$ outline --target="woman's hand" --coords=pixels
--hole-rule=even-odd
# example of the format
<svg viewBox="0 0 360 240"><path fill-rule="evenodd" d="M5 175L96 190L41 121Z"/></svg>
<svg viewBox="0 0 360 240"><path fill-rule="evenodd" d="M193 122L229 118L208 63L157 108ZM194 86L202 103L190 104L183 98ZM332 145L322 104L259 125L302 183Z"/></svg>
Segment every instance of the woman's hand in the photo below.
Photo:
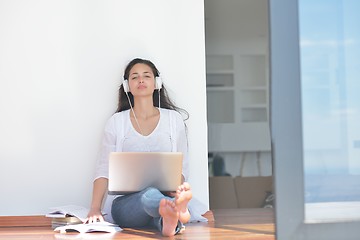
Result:
<svg viewBox="0 0 360 240"><path fill-rule="evenodd" d="M93 193L91 207L86 220L85 223L94 223L100 221L104 221L104 219L101 212L101 208L104 196L107 189L108 183L108 179L104 178L100 178L96 179L93 184Z"/></svg>
<svg viewBox="0 0 360 240"><path fill-rule="evenodd" d="M99 221L102 222L104 221L104 218L103 217L100 209L90 209L90 211L89 212L86 220L85 223L95 223Z"/></svg>

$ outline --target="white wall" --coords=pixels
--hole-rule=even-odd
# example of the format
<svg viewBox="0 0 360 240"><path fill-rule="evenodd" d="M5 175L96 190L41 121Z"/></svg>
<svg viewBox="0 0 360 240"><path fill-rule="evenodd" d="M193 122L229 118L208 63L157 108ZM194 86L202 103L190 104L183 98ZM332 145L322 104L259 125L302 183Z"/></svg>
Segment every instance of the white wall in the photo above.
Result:
<svg viewBox="0 0 360 240"><path fill-rule="evenodd" d="M116 111L117 91L125 64L134 57L143 57L153 60L164 77L164 81L176 103L190 112L190 117L188 121L191 169L190 181L192 185L195 197L208 206L206 100L205 77L205 51L203 1L197 0L159 0L155 1L141 0L105 1L96 0L60 1L36 0L0 0L0 202L0 215L29 215L46 213L50 207L68 204L76 204L88 207L90 203L94 166L105 121Z"/></svg>

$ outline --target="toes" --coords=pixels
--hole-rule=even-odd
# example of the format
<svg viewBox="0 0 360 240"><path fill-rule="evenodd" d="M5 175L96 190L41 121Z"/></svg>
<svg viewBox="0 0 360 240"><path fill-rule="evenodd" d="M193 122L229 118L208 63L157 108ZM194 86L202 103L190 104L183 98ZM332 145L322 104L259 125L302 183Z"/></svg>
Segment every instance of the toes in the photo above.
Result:
<svg viewBox="0 0 360 240"><path fill-rule="evenodd" d="M188 182L184 182L183 185L184 189L186 190L190 190L190 186Z"/></svg>
<svg viewBox="0 0 360 240"><path fill-rule="evenodd" d="M160 206L165 207L167 203L166 204L166 199L161 199L160 202Z"/></svg>
<svg viewBox="0 0 360 240"><path fill-rule="evenodd" d="M175 210L176 210L176 206L175 202L167 199L162 199L160 202L160 206L165 207L169 207Z"/></svg>

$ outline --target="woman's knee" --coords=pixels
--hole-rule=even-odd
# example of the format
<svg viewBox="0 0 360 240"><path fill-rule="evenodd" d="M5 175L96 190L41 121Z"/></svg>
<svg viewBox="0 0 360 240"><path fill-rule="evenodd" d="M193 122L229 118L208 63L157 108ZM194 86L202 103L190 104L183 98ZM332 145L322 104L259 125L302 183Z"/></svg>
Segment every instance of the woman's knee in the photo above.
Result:
<svg viewBox="0 0 360 240"><path fill-rule="evenodd" d="M143 193L147 195L151 194L149 195L157 194L161 194L161 193L157 188L153 187L147 187L147 188L143 190Z"/></svg>
<svg viewBox="0 0 360 240"><path fill-rule="evenodd" d="M142 191L141 199L141 201L144 205L145 202L150 200L151 201L156 200L160 201L164 196L157 188L151 187L149 187L145 189Z"/></svg>

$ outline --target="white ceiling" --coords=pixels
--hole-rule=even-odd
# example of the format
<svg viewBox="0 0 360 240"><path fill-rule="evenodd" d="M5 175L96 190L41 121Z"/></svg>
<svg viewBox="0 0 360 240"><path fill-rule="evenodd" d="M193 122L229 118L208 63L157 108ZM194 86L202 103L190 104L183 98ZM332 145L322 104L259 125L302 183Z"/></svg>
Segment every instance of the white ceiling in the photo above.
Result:
<svg viewBox="0 0 360 240"><path fill-rule="evenodd" d="M238 40L258 38L268 38L268 0L205 0L205 24L206 40L219 40L224 39Z"/></svg>

